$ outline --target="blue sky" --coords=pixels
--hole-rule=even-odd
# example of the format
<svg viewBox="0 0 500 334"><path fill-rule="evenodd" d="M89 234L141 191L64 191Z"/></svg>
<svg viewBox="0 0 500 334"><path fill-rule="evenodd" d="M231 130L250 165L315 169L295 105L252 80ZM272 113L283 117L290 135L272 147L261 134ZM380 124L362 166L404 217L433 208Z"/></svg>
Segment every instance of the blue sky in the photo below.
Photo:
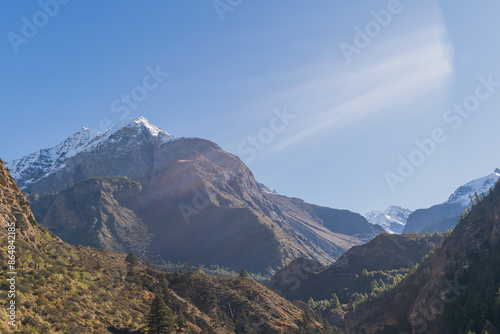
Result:
<svg viewBox="0 0 500 334"><path fill-rule="evenodd" d="M472 179L490 174L500 163L495 143L500 142L500 87L482 87L480 103L461 115L448 109L465 102L473 103L480 76L487 81L500 81L500 48L495 41L500 34L499 3L492 0L472 4L429 0L373 1L282 1L244 0L220 1L227 10L218 13L212 1L60 1L56 9L53 0L0 2L0 57L2 121L0 125L0 158L9 161L45 147L52 147L84 126L99 129L118 123L123 116L143 116L173 135L200 137L212 140L247 163L258 180L285 195L298 197L312 203L364 213L393 204L415 209L443 202L456 187ZM144 78L155 69L164 74L158 82L145 81L150 89L144 90ZM412 161L411 171L397 172L402 160ZM341 45L354 46L357 50L346 57ZM122 96L136 93L137 100L127 105ZM38 22L37 32L23 27ZM438 142L432 137L435 130L441 130ZM356 40L359 29L365 34L370 34ZM39 14L44 6L52 15ZM417 145L416 141L427 147L427 153Z"/></svg>

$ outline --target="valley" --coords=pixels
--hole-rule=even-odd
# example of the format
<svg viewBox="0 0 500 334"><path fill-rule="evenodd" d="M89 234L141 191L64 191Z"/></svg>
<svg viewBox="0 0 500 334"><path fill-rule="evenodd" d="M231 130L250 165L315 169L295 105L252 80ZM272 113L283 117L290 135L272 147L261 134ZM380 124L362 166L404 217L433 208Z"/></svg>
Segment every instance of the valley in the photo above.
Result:
<svg viewBox="0 0 500 334"><path fill-rule="evenodd" d="M143 118L127 121L102 134L85 128L57 146L8 163L3 171L3 198L17 198L4 203L5 224L12 219L9 212L17 212L17 233L23 254L20 259L22 271L19 281L21 296L29 294L25 282L47 282L52 289L37 289L35 301L48 300L47 305L70 302L79 286L91 288L103 299L92 303L120 304L125 313L119 318L103 313L91 315L95 332L139 333L145 328L148 305L160 290L177 332L300 333L307 329L311 333L386 333L414 329L424 323L416 318L423 312L420 305L430 303L414 287L433 283L428 294L447 285L430 278L436 270L446 273L447 282L455 282L455 290L439 290L441 295L455 291L453 301L469 291L467 287L459 284L470 266L475 268L477 261L492 261L469 255L475 252L494 252L497 193L492 190L498 179L498 170L489 176L468 183L461 187L443 204L414 211L393 206L384 211L368 212L365 217L350 211L322 207L281 195L255 180L252 173L239 158L224 151L214 143L196 138L175 138ZM69 324L59 326L39 308L23 303L18 308L24 328L45 328L54 332L69 330ZM471 248L448 249L450 240L463 240L472 228L478 229ZM440 312L424 330L437 334L447 327ZM447 258L457 258L458 264L439 268L437 255L445 252ZM67 294L58 299L48 296L64 282ZM102 290L103 284L112 285L126 300ZM141 261L129 266L124 254L135 254ZM483 219L491 220L490 227L476 227ZM83 328L91 323L77 321L71 325ZM74 308L85 309L85 304L78 298ZM458 310L449 297L450 305L449 310ZM409 292L412 297L401 299L401 294ZM14 182L23 186L23 197ZM387 308L386 303L400 306ZM497 321L491 316L489 325ZM40 276L41 270L50 276Z"/></svg>

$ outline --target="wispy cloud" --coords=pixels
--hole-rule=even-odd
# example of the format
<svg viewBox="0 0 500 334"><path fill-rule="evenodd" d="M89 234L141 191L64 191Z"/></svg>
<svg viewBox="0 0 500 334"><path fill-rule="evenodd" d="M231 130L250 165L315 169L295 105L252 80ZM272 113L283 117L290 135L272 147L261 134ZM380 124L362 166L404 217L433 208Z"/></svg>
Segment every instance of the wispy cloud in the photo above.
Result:
<svg viewBox="0 0 500 334"><path fill-rule="evenodd" d="M269 148L260 158L276 153L312 136L344 127L363 120L378 113L386 113L392 111L391 107L409 104L431 92L446 86L453 74L453 50L447 40L445 30L440 21L426 30L419 29L413 37L407 35L385 41L377 50L367 54L363 62L355 68L346 66L333 69L321 64L316 70L317 76L280 94L289 96L304 95L313 95L317 97L315 104L308 107L307 118L300 123L300 127L293 129L293 133L280 142ZM409 41L415 44L409 46Z"/></svg>

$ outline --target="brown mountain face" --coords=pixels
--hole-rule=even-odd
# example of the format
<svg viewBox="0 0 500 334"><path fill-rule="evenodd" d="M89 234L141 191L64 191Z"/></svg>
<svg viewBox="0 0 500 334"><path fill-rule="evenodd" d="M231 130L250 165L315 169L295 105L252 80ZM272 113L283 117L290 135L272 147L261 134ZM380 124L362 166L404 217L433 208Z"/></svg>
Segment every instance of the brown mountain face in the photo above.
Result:
<svg viewBox="0 0 500 334"><path fill-rule="evenodd" d="M250 171L239 158L226 152L210 141L194 138L186 138L166 141L146 131L142 123L137 122L116 131L105 140L69 158L63 167L40 178L40 171L33 167L23 174L37 181L30 183L23 181L36 218L62 238L71 243L124 251L132 250L156 260L177 261L208 265L217 264L238 270L242 267L255 272L273 272L297 257L310 257L326 263L333 261L352 246L363 243L383 231L380 227L369 224L364 218L351 212L313 206L300 200L263 192Z"/></svg>
<svg viewBox="0 0 500 334"><path fill-rule="evenodd" d="M500 271L498 259L500 255L500 189L498 185L488 196L472 208L470 214L458 224L451 234L419 267L417 271L406 279L388 295L372 303L359 307L347 317L346 324L352 333L398 333L402 331L414 333L452 333L472 331L481 332L492 323L486 323L486 319L493 321L494 308L500 307L495 301Z"/></svg>

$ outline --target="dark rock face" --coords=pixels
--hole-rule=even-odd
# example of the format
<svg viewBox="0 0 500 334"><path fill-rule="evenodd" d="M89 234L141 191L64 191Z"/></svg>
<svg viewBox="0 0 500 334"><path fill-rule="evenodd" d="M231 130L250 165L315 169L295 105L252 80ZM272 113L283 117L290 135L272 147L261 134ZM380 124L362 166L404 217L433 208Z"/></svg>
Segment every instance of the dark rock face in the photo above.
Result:
<svg viewBox="0 0 500 334"><path fill-rule="evenodd" d="M124 251L131 250L139 254L143 253L151 241L152 236L148 229L136 213L139 209L136 195L142 190L140 184L125 177L105 178L91 179L77 183L73 188L63 191L52 197L52 201L44 214L36 213L43 217L41 223L67 242L72 244L103 248L116 251Z"/></svg>

